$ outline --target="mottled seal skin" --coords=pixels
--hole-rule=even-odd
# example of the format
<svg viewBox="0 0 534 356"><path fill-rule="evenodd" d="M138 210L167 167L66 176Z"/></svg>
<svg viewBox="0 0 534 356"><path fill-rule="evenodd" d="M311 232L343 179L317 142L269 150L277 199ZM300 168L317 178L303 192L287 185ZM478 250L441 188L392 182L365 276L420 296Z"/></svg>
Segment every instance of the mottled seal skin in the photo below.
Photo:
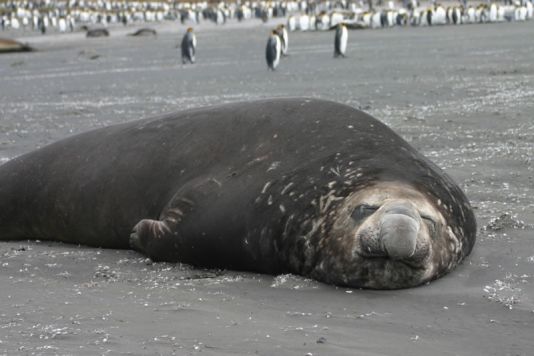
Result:
<svg viewBox="0 0 534 356"><path fill-rule="evenodd" d="M0 167L0 240L29 239L52 240L110 248L133 248L158 261L178 261L198 266L244 270L275 274L295 273L328 283L353 287L389 289L417 286L449 272L469 254L475 242L476 224L469 202L456 184L443 172L382 123L368 115L351 107L324 100L293 98L230 104L180 112L103 128L71 137L11 160Z"/></svg>

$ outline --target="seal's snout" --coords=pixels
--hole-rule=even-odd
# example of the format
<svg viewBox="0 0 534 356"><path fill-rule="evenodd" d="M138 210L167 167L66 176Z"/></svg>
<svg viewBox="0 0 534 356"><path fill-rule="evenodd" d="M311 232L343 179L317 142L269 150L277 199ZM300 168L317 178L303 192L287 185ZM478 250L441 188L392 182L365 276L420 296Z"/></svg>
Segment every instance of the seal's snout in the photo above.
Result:
<svg viewBox="0 0 534 356"><path fill-rule="evenodd" d="M412 218L417 220L419 216L419 214L415 208L413 207L411 203L410 204L406 203L396 203L398 204L393 204L389 205L384 208L384 214L396 214L405 215Z"/></svg>
<svg viewBox="0 0 534 356"><path fill-rule="evenodd" d="M393 259L404 259L412 257L415 253L420 224L419 214L415 208L407 204L395 204L384 209L384 214L380 221L380 241L387 256Z"/></svg>

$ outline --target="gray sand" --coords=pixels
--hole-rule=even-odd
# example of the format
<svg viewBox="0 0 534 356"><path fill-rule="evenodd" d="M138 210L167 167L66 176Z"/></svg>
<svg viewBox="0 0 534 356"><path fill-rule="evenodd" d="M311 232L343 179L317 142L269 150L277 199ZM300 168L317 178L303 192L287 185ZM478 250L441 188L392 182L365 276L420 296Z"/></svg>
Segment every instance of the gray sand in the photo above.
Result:
<svg viewBox="0 0 534 356"><path fill-rule="evenodd" d="M534 22L357 31L349 32L348 58L333 60L333 33L290 33L289 53L275 73L268 72L263 55L269 27L253 21L245 26L217 27L207 24L197 28L198 49L196 65L181 66L176 45L186 27L163 25L157 38L134 38L124 36L134 28L111 31L111 38L86 39L80 34L24 38L39 51L0 56L0 162L66 136L93 128L192 107L275 96L309 96L335 100L365 110L386 123L455 178L475 205L480 231L473 255L453 273L424 287L397 291L347 290L289 275L276 277L229 271L201 270L182 265L154 264L132 251L103 250L44 242L0 242L0 354L85 355L104 354L257 355L532 355L534 351L534 60Z"/></svg>

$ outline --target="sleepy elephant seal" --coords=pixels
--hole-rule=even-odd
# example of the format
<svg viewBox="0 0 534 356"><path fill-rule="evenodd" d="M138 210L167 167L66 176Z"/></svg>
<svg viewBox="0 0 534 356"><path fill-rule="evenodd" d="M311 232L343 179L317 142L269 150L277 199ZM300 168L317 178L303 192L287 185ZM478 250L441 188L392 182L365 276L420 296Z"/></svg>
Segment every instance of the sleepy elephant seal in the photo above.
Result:
<svg viewBox="0 0 534 356"><path fill-rule="evenodd" d="M128 36L140 37L153 36L157 36L157 34L156 30L149 28L143 28L133 32L135 33L128 34Z"/></svg>
<svg viewBox="0 0 534 356"><path fill-rule="evenodd" d="M353 287L388 289L417 286L449 272L470 253L475 241L476 223L468 200L452 180L385 125L368 115L351 107L324 100L292 98L230 104L186 111L99 129L68 138L12 160L0 167L0 240L36 238L111 248L133 248L158 261L178 261L198 266L254 271L264 273L296 273L328 283Z"/></svg>
<svg viewBox="0 0 534 356"><path fill-rule="evenodd" d="M108 36L110 35L108 30L104 28L98 28L96 29L91 29L87 30L86 35L87 38L106 37L110 37Z"/></svg>

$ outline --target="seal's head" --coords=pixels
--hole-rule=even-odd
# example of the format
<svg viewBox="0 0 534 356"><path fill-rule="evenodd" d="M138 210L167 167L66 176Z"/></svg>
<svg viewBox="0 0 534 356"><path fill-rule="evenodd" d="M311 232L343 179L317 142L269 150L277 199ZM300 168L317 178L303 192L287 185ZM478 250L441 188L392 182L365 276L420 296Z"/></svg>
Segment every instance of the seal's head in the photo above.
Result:
<svg viewBox="0 0 534 356"><path fill-rule="evenodd" d="M396 182L381 182L351 194L337 209L328 238L321 242L321 252L312 274L323 279L327 276L328 282L355 287L379 289L393 289L417 286L445 274L456 266L470 251L472 244L468 239L474 240L474 231L470 225L467 232L463 227L458 228L458 222L450 217L450 207L408 184Z"/></svg>

